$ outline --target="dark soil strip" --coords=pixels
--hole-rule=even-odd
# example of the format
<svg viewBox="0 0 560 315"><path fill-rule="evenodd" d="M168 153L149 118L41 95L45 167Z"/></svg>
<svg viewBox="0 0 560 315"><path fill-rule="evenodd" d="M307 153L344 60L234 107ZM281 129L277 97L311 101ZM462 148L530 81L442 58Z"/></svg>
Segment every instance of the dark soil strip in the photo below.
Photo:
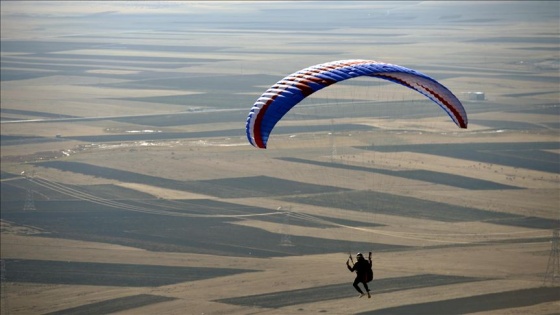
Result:
<svg viewBox="0 0 560 315"><path fill-rule="evenodd" d="M500 309L525 307L542 303L560 301L560 287L542 287L495 293L447 300L407 305L389 308L381 309L369 312L359 313L365 315L387 314L400 315L411 314L452 315L457 315L470 313L487 312Z"/></svg>
<svg viewBox="0 0 560 315"><path fill-rule="evenodd" d="M144 294L137 295L119 298L88 304L59 311L52 312L44 315L65 315L70 314L74 315L83 314L106 314L124 311L152 304L174 300L176 298Z"/></svg>
<svg viewBox="0 0 560 315"><path fill-rule="evenodd" d="M349 279L348 283L331 285L304 289L240 297L217 300L219 302L244 306L248 306L268 308L279 308L293 305L345 298L354 296L358 296L351 283L353 279L349 273ZM395 278L375 279L369 284L370 289L373 295L383 293L427 287L446 285L485 280L476 278L453 276L426 274Z"/></svg>

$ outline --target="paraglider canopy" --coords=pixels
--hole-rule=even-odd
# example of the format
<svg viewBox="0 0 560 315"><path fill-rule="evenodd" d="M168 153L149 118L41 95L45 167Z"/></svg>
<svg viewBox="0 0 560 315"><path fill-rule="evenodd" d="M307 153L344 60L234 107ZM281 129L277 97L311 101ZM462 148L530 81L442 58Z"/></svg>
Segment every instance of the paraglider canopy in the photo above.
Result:
<svg viewBox="0 0 560 315"><path fill-rule="evenodd" d="M284 78L266 90L256 101L250 111L246 123L246 132L249 142L254 146L260 148L266 148L269 136L274 127L288 111L309 95L330 85L349 79L364 76L379 78L403 85L424 95L441 107L460 128L467 128L468 121L465 109L456 96L438 81L418 71L397 65L369 60L355 59L351 60L341 60L315 65L296 72Z"/></svg>

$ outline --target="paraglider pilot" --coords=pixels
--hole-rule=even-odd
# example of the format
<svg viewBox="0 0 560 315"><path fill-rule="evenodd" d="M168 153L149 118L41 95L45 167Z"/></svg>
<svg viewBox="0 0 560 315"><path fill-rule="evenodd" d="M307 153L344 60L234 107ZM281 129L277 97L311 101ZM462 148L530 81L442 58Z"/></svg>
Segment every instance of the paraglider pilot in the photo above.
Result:
<svg viewBox="0 0 560 315"><path fill-rule="evenodd" d="M346 263L348 270L352 272L356 271L356 277L353 283L354 288L360 293L359 297L361 298L365 295L361 288L359 287L359 283L362 283L366 291L369 299L371 296L370 291L367 283L373 279L371 252L369 252L369 258L367 261L360 252L356 256L357 261L354 263L351 254ZM352 260L353 266L349 265Z"/></svg>

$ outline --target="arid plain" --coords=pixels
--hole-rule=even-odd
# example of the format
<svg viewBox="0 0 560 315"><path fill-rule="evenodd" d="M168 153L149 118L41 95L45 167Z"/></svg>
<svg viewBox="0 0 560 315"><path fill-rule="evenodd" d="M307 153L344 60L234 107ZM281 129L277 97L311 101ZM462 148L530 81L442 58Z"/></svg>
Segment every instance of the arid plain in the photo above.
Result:
<svg viewBox="0 0 560 315"><path fill-rule="evenodd" d="M555 314L560 311L559 279L551 279L552 237L560 216L559 2L308 2L206 2L102 2L95 6L77 2L2 2L1 161L1 314ZM370 78L350 80L317 92L293 109L276 128L265 151L250 146L245 135L245 120L251 106L264 90L284 76L311 65L334 60L355 58L379 60L414 68L439 80L462 99L470 119L468 130L458 129L444 112L421 95L402 86ZM375 279L371 284L372 299L358 298L345 264L349 254L372 251ZM468 92L484 92L484 99L476 100Z"/></svg>

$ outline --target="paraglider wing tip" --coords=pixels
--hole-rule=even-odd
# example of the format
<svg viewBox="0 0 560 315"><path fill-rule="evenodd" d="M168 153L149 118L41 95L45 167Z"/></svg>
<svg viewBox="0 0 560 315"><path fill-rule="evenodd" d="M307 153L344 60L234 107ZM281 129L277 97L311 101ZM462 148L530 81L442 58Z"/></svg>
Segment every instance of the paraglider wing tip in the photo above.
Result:
<svg viewBox="0 0 560 315"><path fill-rule="evenodd" d="M265 144L262 140L260 141L256 141L256 138L248 136L248 142L254 147L260 149L266 149L266 142Z"/></svg>
<svg viewBox="0 0 560 315"><path fill-rule="evenodd" d="M250 142L253 147L260 149L265 149L267 148L265 143Z"/></svg>

